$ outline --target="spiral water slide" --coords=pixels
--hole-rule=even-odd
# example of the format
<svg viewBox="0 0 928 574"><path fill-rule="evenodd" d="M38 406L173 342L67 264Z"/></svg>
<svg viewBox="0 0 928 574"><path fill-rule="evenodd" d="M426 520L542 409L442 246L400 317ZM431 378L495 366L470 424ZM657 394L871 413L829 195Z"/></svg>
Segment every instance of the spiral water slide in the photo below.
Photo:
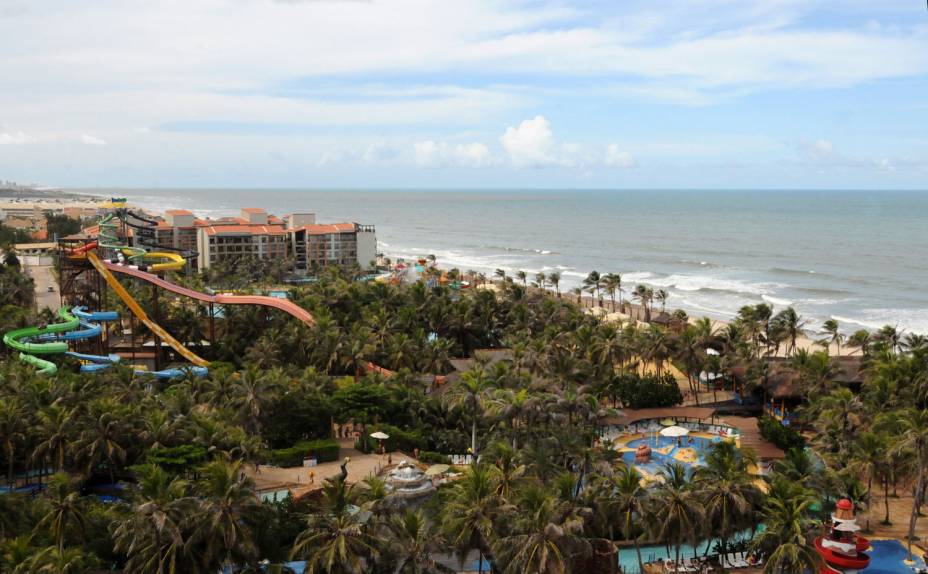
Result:
<svg viewBox="0 0 928 574"><path fill-rule="evenodd" d="M76 307L70 310L61 307L58 312L60 322L45 326L27 327L10 331L4 334L3 341L7 346L19 352L20 360L37 368L40 374L53 374L57 372L57 364L36 355L65 354L87 362L80 369L85 372L91 372L102 369L120 360L118 355L99 356L69 352L68 342L83 340L99 336L103 330L100 325L90 321L110 321L116 319L116 314L111 312L87 312L84 308Z"/></svg>

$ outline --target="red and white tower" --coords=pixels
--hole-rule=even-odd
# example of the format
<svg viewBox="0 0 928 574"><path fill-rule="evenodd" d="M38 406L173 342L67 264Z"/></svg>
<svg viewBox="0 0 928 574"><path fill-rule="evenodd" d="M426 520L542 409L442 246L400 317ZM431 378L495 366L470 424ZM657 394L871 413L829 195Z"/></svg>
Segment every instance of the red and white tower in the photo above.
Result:
<svg viewBox="0 0 928 574"><path fill-rule="evenodd" d="M824 561L819 574L855 574L869 566L870 558L864 551L870 547L869 540L856 534L860 529L857 523L852 502L847 499L840 499L837 504L836 510L831 516L831 523L826 534L815 539L815 548Z"/></svg>

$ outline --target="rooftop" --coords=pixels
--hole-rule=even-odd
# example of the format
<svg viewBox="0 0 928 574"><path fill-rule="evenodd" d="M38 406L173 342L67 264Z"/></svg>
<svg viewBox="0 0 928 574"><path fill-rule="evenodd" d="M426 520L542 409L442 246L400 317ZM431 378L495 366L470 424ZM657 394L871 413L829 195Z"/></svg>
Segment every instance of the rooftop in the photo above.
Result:
<svg viewBox="0 0 928 574"><path fill-rule="evenodd" d="M167 210L166 209L165 214L170 215L178 215L182 216L189 215L193 215L192 211L181 209L173 209L171 210Z"/></svg>
<svg viewBox="0 0 928 574"><path fill-rule="evenodd" d="M288 231L280 227L269 225L251 225L242 224L238 225L211 225L206 227L206 233L211 236L220 235L280 235L287 234Z"/></svg>

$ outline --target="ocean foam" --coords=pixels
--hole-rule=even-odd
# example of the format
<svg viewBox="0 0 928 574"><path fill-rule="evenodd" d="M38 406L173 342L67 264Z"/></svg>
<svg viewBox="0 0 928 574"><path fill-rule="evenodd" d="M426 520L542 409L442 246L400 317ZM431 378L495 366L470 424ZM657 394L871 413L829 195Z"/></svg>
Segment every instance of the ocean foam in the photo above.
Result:
<svg viewBox="0 0 928 574"><path fill-rule="evenodd" d="M861 310L861 317L851 317L835 315L831 317L840 323L849 323L856 324L871 330L877 330L887 325L895 326L899 329L911 333L928 334L928 309L920 308L868 308Z"/></svg>
<svg viewBox="0 0 928 574"><path fill-rule="evenodd" d="M794 305L794 302L787 299L779 298L765 294L761 294L761 298L768 303L775 305L787 307Z"/></svg>
<svg viewBox="0 0 928 574"><path fill-rule="evenodd" d="M784 288L789 286L781 283L760 282L754 283L742 280L717 277L705 275L692 275L674 274L666 277L648 279L644 282L661 287L671 287L681 291L694 292L703 290L724 291L733 293L754 295L761 296L770 293L779 288Z"/></svg>

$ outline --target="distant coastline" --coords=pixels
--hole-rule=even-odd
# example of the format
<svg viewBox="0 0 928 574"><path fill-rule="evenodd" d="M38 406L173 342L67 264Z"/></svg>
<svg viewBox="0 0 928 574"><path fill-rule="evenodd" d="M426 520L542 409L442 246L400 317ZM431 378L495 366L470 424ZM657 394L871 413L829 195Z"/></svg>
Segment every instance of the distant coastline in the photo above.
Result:
<svg viewBox="0 0 928 574"><path fill-rule="evenodd" d="M760 193L727 191L494 191L368 191L200 189L79 189L76 193L100 195L125 194L133 204L157 213L169 208L189 209L202 216L234 215L240 206L254 204L275 213L312 210L322 220L343 220L376 225L379 250L391 258L415 259L434 253L442 266L492 274L499 267L511 275L522 269L532 278L536 273L560 272L562 292L579 285L590 271L620 273L624 290L642 284L670 292L669 306L682 308L692 316L707 316L715 320L731 320L742 306L768 303L778 311L792 305L817 332L826 319L836 318L846 334L861 328L876 330L888 323L908 332L928 333L928 269L922 264L928 257L928 233L919 214L928 213L928 195L906 192L833 191Z"/></svg>

